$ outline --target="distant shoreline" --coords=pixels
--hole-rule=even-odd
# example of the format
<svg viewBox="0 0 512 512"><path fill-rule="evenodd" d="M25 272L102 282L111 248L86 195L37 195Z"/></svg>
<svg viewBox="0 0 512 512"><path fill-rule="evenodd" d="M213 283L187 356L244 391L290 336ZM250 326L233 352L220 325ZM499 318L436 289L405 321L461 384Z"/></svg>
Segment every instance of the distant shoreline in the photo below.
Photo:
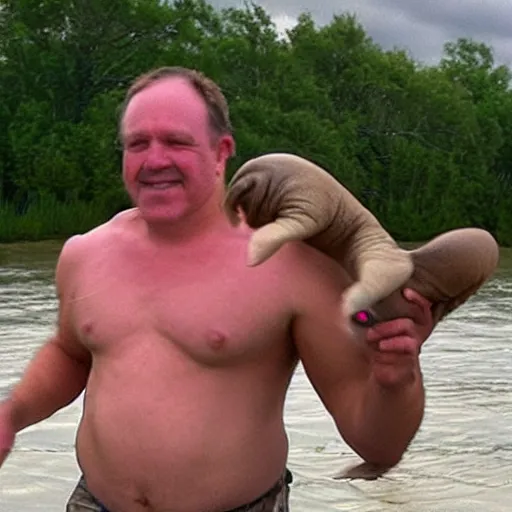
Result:
<svg viewBox="0 0 512 512"><path fill-rule="evenodd" d="M0 240L0 247L11 248L18 246L35 245L62 245L70 237L52 237L44 238L37 239L24 239L4 241ZM419 247L427 243L430 240L423 240L419 241L397 241L397 243L401 248L409 250ZM499 245L500 250L505 250L503 251L512 250L512 247L503 245Z"/></svg>

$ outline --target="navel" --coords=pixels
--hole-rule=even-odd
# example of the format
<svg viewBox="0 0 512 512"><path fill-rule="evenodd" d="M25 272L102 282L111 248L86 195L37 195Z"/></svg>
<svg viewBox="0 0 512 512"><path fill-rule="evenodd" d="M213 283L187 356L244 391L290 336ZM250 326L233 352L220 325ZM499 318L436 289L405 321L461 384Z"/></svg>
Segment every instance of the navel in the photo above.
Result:
<svg viewBox="0 0 512 512"><path fill-rule="evenodd" d="M144 508L148 508L150 507L150 503L148 499L146 497L143 497L135 499L135 502L140 505Z"/></svg>

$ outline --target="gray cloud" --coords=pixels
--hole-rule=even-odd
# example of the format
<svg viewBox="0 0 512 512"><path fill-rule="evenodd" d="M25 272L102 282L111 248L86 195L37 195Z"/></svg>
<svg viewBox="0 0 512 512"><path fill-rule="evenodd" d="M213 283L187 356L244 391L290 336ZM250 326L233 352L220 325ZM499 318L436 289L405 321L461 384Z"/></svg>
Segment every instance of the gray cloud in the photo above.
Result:
<svg viewBox="0 0 512 512"><path fill-rule="evenodd" d="M448 31L458 33L467 33L476 36L499 38L512 38L512 2L508 0L383 0L380 4L393 8L397 8L406 12L412 17L418 20L432 25L444 27Z"/></svg>
<svg viewBox="0 0 512 512"><path fill-rule="evenodd" d="M428 63L436 63L441 56L444 43L455 40L459 37L468 37L492 46L497 63L502 63L512 67L512 0L346 0L342 2L334 0L261 0L257 2L277 20L284 15L295 19L301 12L310 12L317 23L321 25L330 22L334 14L349 12L355 14L369 36L377 43L386 49L397 47L407 50L413 58ZM243 7L243 0L214 0L209 2L216 7Z"/></svg>

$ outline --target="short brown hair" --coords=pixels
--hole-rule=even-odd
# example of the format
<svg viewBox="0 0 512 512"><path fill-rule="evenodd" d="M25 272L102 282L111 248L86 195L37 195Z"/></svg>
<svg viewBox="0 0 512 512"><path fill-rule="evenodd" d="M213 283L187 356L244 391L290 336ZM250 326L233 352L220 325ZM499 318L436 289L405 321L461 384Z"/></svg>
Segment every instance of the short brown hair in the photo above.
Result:
<svg viewBox="0 0 512 512"><path fill-rule="evenodd" d="M197 70L176 66L168 66L154 69L137 77L128 89L121 109L119 129L121 135L121 126L128 103L136 94L157 81L161 79L173 77L179 77L183 78L189 82L204 100L207 108L209 124L213 133L218 136L232 134L232 128L227 101L220 88L215 82Z"/></svg>

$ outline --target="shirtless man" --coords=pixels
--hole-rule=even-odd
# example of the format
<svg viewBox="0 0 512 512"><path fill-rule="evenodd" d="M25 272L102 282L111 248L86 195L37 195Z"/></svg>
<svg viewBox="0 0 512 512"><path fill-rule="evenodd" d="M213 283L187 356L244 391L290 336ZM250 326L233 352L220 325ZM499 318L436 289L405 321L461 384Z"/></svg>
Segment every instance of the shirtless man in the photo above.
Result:
<svg viewBox="0 0 512 512"><path fill-rule="evenodd" d="M83 476L68 502L67 511L160 512L287 511L288 482L285 478L288 445L283 420L283 406L288 386L299 359L345 441L365 460L378 465L394 465L399 461L423 420L424 396L418 353L433 327L428 304L421 296L409 294L418 311L416 319L399 319L369 329L364 344L348 340L343 326L337 325L339 295L347 283L341 269L327 257L302 243L290 243L260 267L248 268L245 263L250 229L230 226L221 209L226 162L235 151L227 107L216 84L187 69L165 69L141 77L129 91L119 127L124 148L123 181L135 206L86 234L68 239L63 248L55 271L59 305L58 331L38 352L0 410L0 465L12 448L15 433L52 415L86 390L83 416L77 432L77 459Z"/></svg>

